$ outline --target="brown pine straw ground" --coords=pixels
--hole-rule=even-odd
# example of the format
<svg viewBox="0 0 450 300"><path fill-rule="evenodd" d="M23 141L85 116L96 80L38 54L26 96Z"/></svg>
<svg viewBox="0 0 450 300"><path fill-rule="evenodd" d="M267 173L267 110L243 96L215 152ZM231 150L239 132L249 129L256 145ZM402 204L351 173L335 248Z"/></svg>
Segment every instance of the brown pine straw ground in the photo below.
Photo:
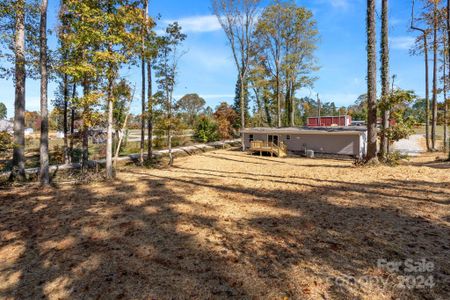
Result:
<svg viewBox="0 0 450 300"><path fill-rule="evenodd" d="M176 160L175 168L151 170L127 167L120 171L117 182L77 185L60 183L56 188L44 189L31 185L0 190L0 299L212 299L221 298L254 299L448 299L450 295L450 166L443 162L434 162L434 155L415 158L404 166L367 168L353 166L352 162L327 159L277 158L252 156L236 151L223 150ZM416 261L424 258L434 263L434 270L423 275L434 277L435 287L422 289L404 289L399 286L403 281L404 270L392 271L377 266L378 259L401 262L408 258Z"/></svg>

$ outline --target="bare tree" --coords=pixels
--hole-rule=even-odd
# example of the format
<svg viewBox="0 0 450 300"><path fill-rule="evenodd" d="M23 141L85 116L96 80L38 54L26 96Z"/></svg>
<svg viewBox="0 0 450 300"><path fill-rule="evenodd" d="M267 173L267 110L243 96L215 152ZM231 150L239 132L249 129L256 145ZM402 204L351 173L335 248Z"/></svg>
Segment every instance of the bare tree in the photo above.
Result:
<svg viewBox="0 0 450 300"><path fill-rule="evenodd" d="M239 74L240 83L241 130L245 128L245 114L246 110L245 103L245 84L249 68L251 47L251 43L257 16L257 10L260 0L211 0L213 11L222 27L226 35L232 51L234 60ZM244 143L242 143L242 147L244 148Z"/></svg>
<svg viewBox="0 0 450 300"><path fill-rule="evenodd" d="M381 51L381 68L382 94L381 96L383 100L389 96L389 43L389 29L388 25L389 21L388 15L389 11L388 6L388 0L382 0L382 28ZM387 136L385 132L389 127L390 112L387 108L382 111L382 126L383 132L381 136L381 144L380 146L382 159L384 159L388 153L388 146L389 142Z"/></svg>
<svg viewBox="0 0 450 300"><path fill-rule="evenodd" d="M375 0L367 0L367 61L368 67L367 72L368 106L368 136L367 141L368 145L367 150L367 155L366 159L368 163L378 163L377 152L377 97L376 86L377 82L376 75L377 71L376 70L376 32L375 9Z"/></svg>
<svg viewBox="0 0 450 300"><path fill-rule="evenodd" d="M428 51L428 30L421 28L415 26L414 22L415 18L414 15L414 11L415 1L413 0L412 3L411 27L412 30L418 31L422 33L425 68L425 100L426 102L425 113L426 141L427 151L431 151L430 138L430 114L429 107L430 109L429 88L429 74Z"/></svg>
<svg viewBox="0 0 450 300"><path fill-rule="evenodd" d="M16 13L15 20L14 44L15 54L15 105L14 128L14 144L11 179L13 179L25 180L25 155L24 157L25 145L24 129L25 123L24 117L25 109L25 86L26 82L25 55L25 0L17 0L15 9Z"/></svg>
<svg viewBox="0 0 450 300"><path fill-rule="evenodd" d="M50 180L49 177L49 157L48 150L49 146L48 137L48 89L47 58L47 18L48 0L42 0L40 10L41 17L40 22L40 64L41 86L40 104L41 114L41 125L40 148L40 182L44 185L48 185Z"/></svg>

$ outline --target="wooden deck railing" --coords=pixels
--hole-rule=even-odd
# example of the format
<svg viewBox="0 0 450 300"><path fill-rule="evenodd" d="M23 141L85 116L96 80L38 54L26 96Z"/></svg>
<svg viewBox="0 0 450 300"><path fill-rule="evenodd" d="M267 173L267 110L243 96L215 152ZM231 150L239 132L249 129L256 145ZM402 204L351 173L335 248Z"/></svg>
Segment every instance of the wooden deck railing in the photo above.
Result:
<svg viewBox="0 0 450 300"><path fill-rule="evenodd" d="M250 151L255 152L260 152L260 156L264 152L268 152L279 157L282 157L287 156L287 147L283 142L279 142L279 144L278 145L272 142L260 141L251 141Z"/></svg>

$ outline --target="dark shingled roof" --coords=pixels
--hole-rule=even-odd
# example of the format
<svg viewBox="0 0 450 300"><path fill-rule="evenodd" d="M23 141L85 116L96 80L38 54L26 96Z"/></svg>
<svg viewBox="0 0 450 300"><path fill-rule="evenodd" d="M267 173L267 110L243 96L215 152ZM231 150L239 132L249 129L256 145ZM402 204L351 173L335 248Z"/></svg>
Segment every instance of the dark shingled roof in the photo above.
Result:
<svg viewBox="0 0 450 300"><path fill-rule="evenodd" d="M361 132L367 132L367 127L363 126L350 126L342 127L335 126L337 127L286 127L278 128L268 127L246 128L240 132L247 133L263 133L270 132L290 134L312 133L316 132L319 133L335 133L354 132L352 133Z"/></svg>

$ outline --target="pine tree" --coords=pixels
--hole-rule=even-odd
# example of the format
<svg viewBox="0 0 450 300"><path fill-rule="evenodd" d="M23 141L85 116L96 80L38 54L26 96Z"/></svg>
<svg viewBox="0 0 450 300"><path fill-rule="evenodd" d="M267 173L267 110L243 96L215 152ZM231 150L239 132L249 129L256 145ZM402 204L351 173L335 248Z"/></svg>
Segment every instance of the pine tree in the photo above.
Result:
<svg viewBox="0 0 450 300"><path fill-rule="evenodd" d="M241 110L241 80L239 75L236 83L235 94L235 96L233 106L233 108L239 116L236 119L236 124L233 124L237 127L240 128L240 127L242 123L247 124L250 117L249 110L249 104L248 85L248 81L247 81L243 84L244 88L243 90L244 94L242 98L244 99L244 109L245 109L244 113L245 119L243 123L241 120L241 115L242 117Z"/></svg>
<svg viewBox="0 0 450 300"><path fill-rule="evenodd" d="M368 65L367 76L368 102L368 139L367 137L368 144L366 161L369 163L378 163L377 152L377 99L376 86L377 82L376 75L376 32L375 9L375 0L367 0L367 67Z"/></svg>
<svg viewBox="0 0 450 300"><path fill-rule="evenodd" d="M50 181L49 174L49 155L48 150L49 146L48 133L48 78L47 63L48 65L47 56L47 12L48 4L47 0L42 0L40 9L41 13L40 28L40 64L41 86L41 104L40 102L41 110L41 125L40 148L40 182L44 185L48 185Z"/></svg>
<svg viewBox="0 0 450 300"><path fill-rule="evenodd" d="M390 92L389 81L389 38L388 15L388 0L382 0L382 28L381 51L381 71L382 91L381 98L384 99L388 97ZM380 148L381 152L380 155L383 160L388 153L389 146L389 142L387 137L385 133L389 126L390 113L388 109L381 110L382 118L382 124L381 143Z"/></svg>

